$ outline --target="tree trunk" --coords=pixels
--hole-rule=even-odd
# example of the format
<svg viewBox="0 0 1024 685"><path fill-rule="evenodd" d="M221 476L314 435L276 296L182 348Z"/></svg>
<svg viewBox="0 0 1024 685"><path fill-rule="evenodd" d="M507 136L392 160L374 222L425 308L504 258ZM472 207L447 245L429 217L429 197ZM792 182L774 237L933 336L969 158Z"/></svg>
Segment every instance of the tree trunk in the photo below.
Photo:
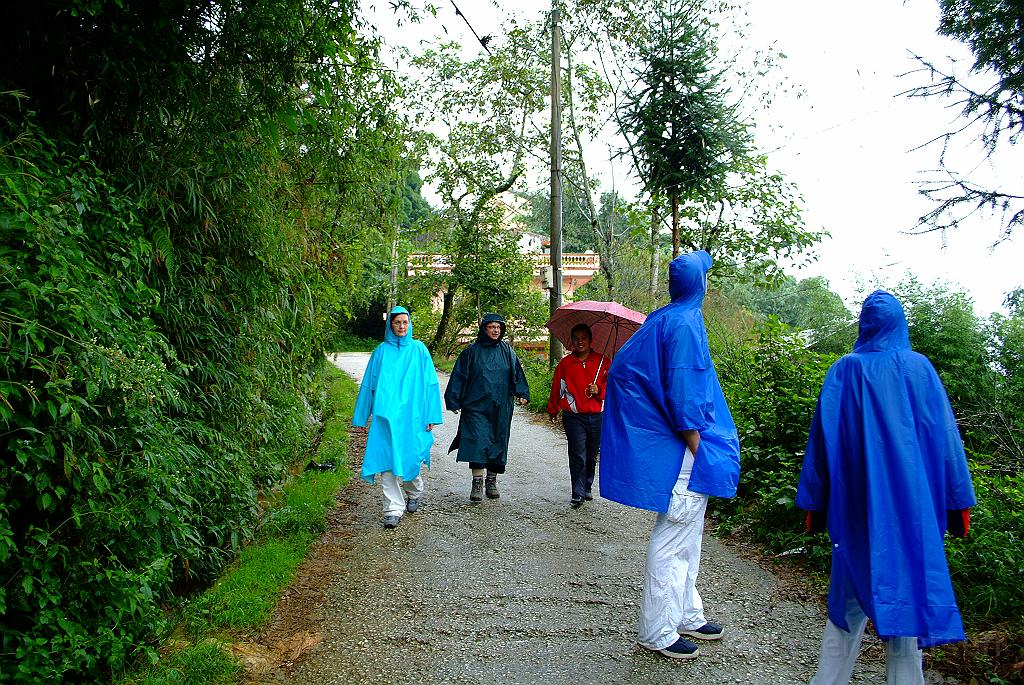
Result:
<svg viewBox="0 0 1024 685"><path fill-rule="evenodd" d="M657 204L652 201L652 215L650 239L651 252L650 271L650 294L652 298L656 297L657 293L660 259L658 252L658 232L660 221Z"/></svg>
<svg viewBox="0 0 1024 685"><path fill-rule="evenodd" d="M609 256L607 258L601 257L601 269L604 274L606 282L608 300L612 302L615 298L615 275L614 264L611 257L611 251L606 252Z"/></svg>
<svg viewBox="0 0 1024 685"><path fill-rule="evenodd" d="M615 266L613 262L615 229L615 207L618 199L613 189L608 225L606 248L605 252L608 258L601 258L602 271L604 269L606 281L608 301L615 301Z"/></svg>
<svg viewBox="0 0 1024 685"><path fill-rule="evenodd" d="M678 256L680 251L679 230L679 197L677 193L672 193L671 197L672 219L672 255L673 259Z"/></svg>
<svg viewBox="0 0 1024 685"><path fill-rule="evenodd" d="M444 294L442 312L435 335L429 346L430 353L434 353L438 352L446 334L452 313L456 287L449 285Z"/></svg>

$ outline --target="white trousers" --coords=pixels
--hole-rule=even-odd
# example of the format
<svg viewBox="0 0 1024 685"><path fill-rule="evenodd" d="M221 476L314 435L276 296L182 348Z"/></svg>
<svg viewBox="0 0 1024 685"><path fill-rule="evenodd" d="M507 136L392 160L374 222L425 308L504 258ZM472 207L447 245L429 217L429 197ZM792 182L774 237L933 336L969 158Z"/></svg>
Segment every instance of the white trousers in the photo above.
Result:
<svg viewBox="0 0 1024 685"><path fill-rule="evenodd" d="M668 511L658 516L652 530L648 546L638 631L640 644L655 650L667 648L678 639L677 629L689 630L701 627L706 623L701 598L696 588L696 581L699 571L704 519L708 496L687 490L694 457L687 449L678 479L673 489Z"/></svg>
<svg viewBox="0 0 1024 685"><path fill-rule="evenodd" d="M424 483L421 475L410 481L403 481L395 476L393 472L389 471L380 473L380 480L383 492L384 516L402 516L406 508L406 498L417 499L424 493Z"/></svg>
<svg viewBox="0 0 1024 685"><path fill-rule="evenodd" d="M810 685L847 685L850 681L868 618L851 592L847 602L845 618L851 631L844 631L828 620L822 640L818 670ZM900 637L886 640L886 685L924 685L922 661L922 654L915 637Z"/></svg>

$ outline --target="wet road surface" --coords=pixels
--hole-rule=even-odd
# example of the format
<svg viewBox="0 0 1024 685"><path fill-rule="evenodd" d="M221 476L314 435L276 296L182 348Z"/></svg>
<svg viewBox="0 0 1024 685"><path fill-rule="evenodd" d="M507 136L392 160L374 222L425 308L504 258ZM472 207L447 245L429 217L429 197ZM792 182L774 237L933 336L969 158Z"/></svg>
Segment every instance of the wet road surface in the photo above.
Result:
<svg viewBox="0 0 1024 685"><path fill-rule="evenodd" d="M383 529L380 486L356 482L346 495L357 503L343 528L326 534L344 537L344 555L330 562L337 568L310 618L321 634L318 646L286 670L277 670L260 682L307 684L413 684L717 683L784 684L808 683L813 673L824 618L816 605L783 599L775 577L706 534L699 583L708 618L726 625L722 642L701 642L701 655L692 661L674 661L637 647L635 634L646 546L654 515L598 498L578 509L570 509L566 445L562 428L516 407L507 473L499 478L500 499L469 502L470 470L445 452L456 432L458 416L445 411L445 424L439 426L420 511L404 517L396 530ZM853 683L884 683L884 670L877 660L861 659ZM332 361L359 380L369 355L353 353L333 356Z"/></svg>

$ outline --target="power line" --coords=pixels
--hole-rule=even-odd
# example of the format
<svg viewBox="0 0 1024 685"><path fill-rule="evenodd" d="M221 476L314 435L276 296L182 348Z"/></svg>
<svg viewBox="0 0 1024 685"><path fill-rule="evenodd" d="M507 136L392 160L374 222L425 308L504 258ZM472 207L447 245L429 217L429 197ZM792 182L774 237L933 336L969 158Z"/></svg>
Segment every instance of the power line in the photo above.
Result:
<svg viewBox="0 0 1024 685"><path fill-rule="evenodd" d="M492 54L488 46L492 37L491 35L487 35L480 37L474 28L470 23L468 19L458 7L454 0L450 0L450 1L454 8L457 16L461 17L476 39L489 56Z"/></svg>

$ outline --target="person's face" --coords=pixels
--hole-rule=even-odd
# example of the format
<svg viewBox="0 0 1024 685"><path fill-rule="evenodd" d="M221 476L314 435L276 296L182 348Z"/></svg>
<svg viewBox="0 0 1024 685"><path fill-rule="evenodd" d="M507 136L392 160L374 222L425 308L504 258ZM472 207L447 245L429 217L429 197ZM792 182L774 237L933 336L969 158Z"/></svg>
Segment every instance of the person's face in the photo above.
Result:
<svg viewBox="0 0 1024 685"><path fill-rule="evenodd" d="M409 327L409 317L405 314L399 314L393 317L392 317L390 325L392 332L398 337L403 337L407 334Z"/></svg>
<svg viewBox="0 0 1024 685"><path fill-rule="evenodd" d="M584 331L577 331L572 334L572 346L573 352L583 356L590 353L591 348L591 340L589 335Z"/></svg>
<svg viewBox="0 0 1024 685"><path fill-rule="evenodd" d="M494 340L498 340L501 335L501 324L498 322L490 322L485 325L484 329L486 334L490 339Z"/></svg>

